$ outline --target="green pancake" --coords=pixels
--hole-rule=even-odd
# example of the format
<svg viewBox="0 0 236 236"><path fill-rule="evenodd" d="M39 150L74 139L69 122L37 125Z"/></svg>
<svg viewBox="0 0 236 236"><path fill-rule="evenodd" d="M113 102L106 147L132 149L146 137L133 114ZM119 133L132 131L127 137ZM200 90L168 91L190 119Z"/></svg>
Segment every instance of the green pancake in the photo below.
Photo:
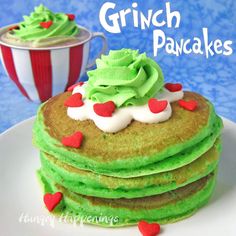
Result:
<svg viewBox="0 0 236 236"><path fill-rule="evenodd" d="M96 174L90 171L78 169L60 161L46 153L41 152L41 165L42 163L41 171L43 175L71 191L85 195L107 198L136 198L154 195L166 192L184 186L197 180L211 173L216 167L218 163L221 147L219 140L217 140L213 147L196 160L189 164L177 169L157 174L131 178L119 178Z"/></svg>
<svg viewBox="0 0 236 236"><path fill-rule="evenodd" d="M211 196L214 189L216 177L214 172L213 172L199 180L173 191L167 192L162 194L149 197L130 199L110 199L91 197L82 195L72 192L44 177L42 173L39 170L38 176L45 193L51 192L53 193L59 191L63 193L63 200L53 213L62 218L64 217L68 218L77 219L78 223L83 219L83 223L97 224L98 225L108 227L116 227L136 224L141 220L145 220L149 222L157 222L161 224L175 222L190 216L196 212L201 207L206 204Z"/></svg>
<svg viewBox="0 0 236 236"><path fill-rule="evenodd" d="M201 95L193 92L183 92L180 84L166 84L164 90L164 80L160 67L152 60L145 55L129 49L123 49L119 51L112 51L106 56L97 61L97 69L88 73L89 79L84 89L77 86L73 93L82 92L72 96L71 92L66 92L53 97L40 106L33 129L33 142L40 150L41 167L37 173L45 194L60 192L57 196L62 197L59 204L54 208L46 200L51 200L52 196L46 195L45 204L52 213L64 218L72 218L76 220L107 227L116 227L136 224L141 220L163 224L178 221L191 215L208 202L214 188L217 169L221 151L221 131L223 126L221 118L216 114L213 105ZM115 124L123 121L115 116L122 107L142 105L153 113L159 112L163 106L162 113L156 114L170 119L157 123L144 123L134 120L125 128L114 133L107 133L100 130L97 120L82 120L88 117L94 118L86 113L102 116L107 112L109 117L114 115ZM78 131L83 139L78 149L61 141ZM80 117L72 115L73 119L67 113L67 106L74 106ZM163 101L157 101L154 97L163 91ZM106 104L91 104L88 100L98 103L110 101ZM102 118L102 124L109 122L109 118ZM108 112L110 108L115 110L113 115ZM172 95L175 102L169 104ZM186 107L182 104L192 105L197 107ZM157 122L159 117L152 114ZM127 118L133 117L127 112ZM183 101L176 101L183 96ZM71 99L78 104L71 104ZM82 109L75 106L84 106ZM146 119L145 114L141 112Z"/></svg>
<svg viewBox="0 0 236 236"><path fill-rule="evenodd" d="M205 99L200 95L190 92L185 92L185 100L198 100L198 109L193 112L187 111L180 107L177 102L172 103L173 113L171 118L166 122L155 124L146 124L134 121L125 129L115 134L110 134L104 133L97 128L92 121L88 120L84 121L76 121L69 118L66 113L66 109L63 104L65 100L69 95L68 93L61 94L51 99L40 107L34 127L34 133L33 140L35 145L41 150L70 165L82 169L92 171L96 173L125 178L133 177L163 172L183 166L195 160L211 148L219 135L222 128L222 121L215 113L214 109L210 102ZM77 149L65 147L61 144L62 137L67 136L76 130L80 130L84 135L85 139L81 148ZM159 168L157 163L162 163Z"/></svg>

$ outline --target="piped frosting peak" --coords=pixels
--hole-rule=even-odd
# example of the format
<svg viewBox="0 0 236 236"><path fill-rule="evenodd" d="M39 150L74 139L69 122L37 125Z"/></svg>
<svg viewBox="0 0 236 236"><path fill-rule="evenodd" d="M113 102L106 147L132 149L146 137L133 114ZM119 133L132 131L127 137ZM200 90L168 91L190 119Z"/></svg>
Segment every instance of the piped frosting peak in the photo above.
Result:
<svg viewBox="0 0 236 236"><path fill-rule="evenodd" d="M48 9L48 8L41 4L35 8L33 12L28 16L23 16L24 21L18 24L17 28L14 29L8 32L7 38L10 40L17 39L15 40L20 40L23 42L33 42L33 46L41 46L45 44L49 39L51 43L63 41L61 42L66 41L74 37L79 34L79 29L74 19L74 14L54 13Z"/></svg>
<svg viewBox="0 0 236 236"><path fill-rule="evenodd" d="M104 55L96 61L97 69L88 72L89 79L86 88L86 98L98 103L101 103L109 101L113 101L117 107L121 107L143 105L147 103L149 99L153 97L163 88L164 82L163 75L161 69L155 61L147 57L145 53L139 54L138 50L126 49L119 50L111 50L108 55Z"/></svg>

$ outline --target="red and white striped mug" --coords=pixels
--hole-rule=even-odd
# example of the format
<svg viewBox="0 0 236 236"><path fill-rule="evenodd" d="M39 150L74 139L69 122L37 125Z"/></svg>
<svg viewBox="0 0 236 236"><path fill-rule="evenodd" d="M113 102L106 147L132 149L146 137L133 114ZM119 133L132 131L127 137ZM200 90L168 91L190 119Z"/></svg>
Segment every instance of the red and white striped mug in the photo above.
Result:
<svg viewBox="0 0 236 236"><path fill-rule="evenodd" d="M88 36L85 40L66 45L41 48L36 48L21 46L14 46L0 40L1 53L0 54L2 63L5 70L8 75L15 83L23 95L32 101L39 102L43 102L55 95L64 91L73 84L83 75L86 70L94 65L96 59L107 50L107 41L103 33L99 32L92 33L84 27L78 26L88 32ZM90 40L96 37L101 37L103 41L103 46L99 54L90 65L87 66L89 55ZM14 25L10 25L0 29L0 35L1 35Z"/></svg>

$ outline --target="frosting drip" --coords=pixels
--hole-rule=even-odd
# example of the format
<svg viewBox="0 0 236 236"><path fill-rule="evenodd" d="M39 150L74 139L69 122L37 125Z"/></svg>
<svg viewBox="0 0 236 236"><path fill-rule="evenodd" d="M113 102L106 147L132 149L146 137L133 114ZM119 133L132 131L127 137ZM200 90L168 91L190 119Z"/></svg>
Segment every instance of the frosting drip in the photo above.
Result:
<svg viewBox="0 0 236 236"><path fill-rule="evenodd" d="M67 112L68 116L73 119L82 121L89 119L93 120L95 124L98 128L104 132L113 133L117 132L125 128L130 124L132 120L134 120L145 123L157 123L162 122L167 120L171 117L172 111L170 103L179 100L183 98L183 91L171 92L166 89L164 89L157 94L156 98L159 100L167 100L168 104L165 110L161 112L156 114L151 112L149 108L147 103L143 105L137 105L118 108L116 110L112 115L112 117L103 117L96 114L93 109L93 106L96 102L90 100L85 98L85 90L87 90L88 82L82 86L76 86L73 91L73 94L77 93L81 93L84 99L84 105L80 107L68 107Z"/></svg>
<svg viewBox="0 0 236 236"><path fill-rule="evenodd" d="M96 61L97 69L88 72L89 79L86 88L85 96L94 102L101 103L112 100L115 103L117 107L121 107L143 105L147 103L149 99L153 97L162 89L164 82L162 71L156 62L147 57L145 53L139 55L138 50L123 49L121 50L111 50L108 55L102 55L102 57Z"/></svg>

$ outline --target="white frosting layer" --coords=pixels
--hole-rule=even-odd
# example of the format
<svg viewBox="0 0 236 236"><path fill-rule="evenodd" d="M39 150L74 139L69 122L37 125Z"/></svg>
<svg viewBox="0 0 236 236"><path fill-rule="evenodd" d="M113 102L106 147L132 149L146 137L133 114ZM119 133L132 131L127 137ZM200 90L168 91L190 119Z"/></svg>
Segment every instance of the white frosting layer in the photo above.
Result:
<svg viewBox="0 0 236 236"><path fill-rule="evenodd" d="M164 88L164 91L155 97L159 100L167 100L168 104L165 110L161 112L156 114L151 112L147 104L140 106L133 106L118 108L117 107L115 111L112 115L112 117L103 117L96 114L93 109L94 102L85 98L84 101L84 105L80 107L68 107L67 112L68 116L73 119L82 121L89 119L93 120L96 126L102 131L110 133L114 133L119 131L125 128L130 124L132 120L135 120L144 123L157 123L165 121L170 118L172 113L172 109L170 103L178 100L182 99L184 94L182 90L177 92L171 92ZM86 83L82 86L76 86L73 91L73 93L81 93L84 98Z"/></svg>

